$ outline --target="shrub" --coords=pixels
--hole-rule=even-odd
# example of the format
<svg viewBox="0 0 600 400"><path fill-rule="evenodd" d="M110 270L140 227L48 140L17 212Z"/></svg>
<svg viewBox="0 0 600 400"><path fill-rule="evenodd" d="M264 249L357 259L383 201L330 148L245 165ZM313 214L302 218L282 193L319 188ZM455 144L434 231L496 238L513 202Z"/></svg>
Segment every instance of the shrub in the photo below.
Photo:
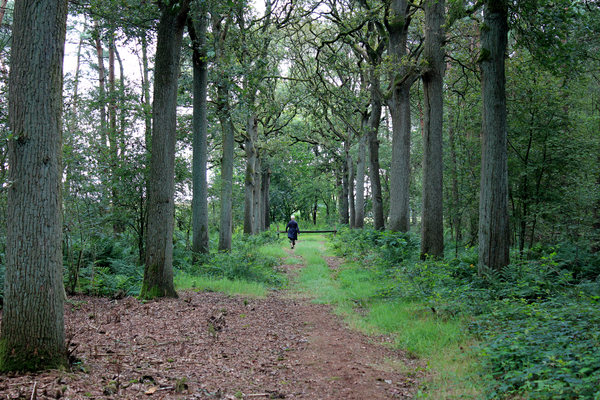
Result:
<svg viewBox="0 0 600 400"><path fill-rule="evenodd" d="M244 280L250 282L256 282L263 283L277 287L285 285L285 280L277 273L276 268L279 262L277 257L270 256L263 254L260 250L261 246L274 240L278 240L276 234L267 233L255 236L245 235L236 237L231 252L223 252L215 254L201 256L195 264L185 269L185 272L191 275L195 275L234 280Z"/></svg>

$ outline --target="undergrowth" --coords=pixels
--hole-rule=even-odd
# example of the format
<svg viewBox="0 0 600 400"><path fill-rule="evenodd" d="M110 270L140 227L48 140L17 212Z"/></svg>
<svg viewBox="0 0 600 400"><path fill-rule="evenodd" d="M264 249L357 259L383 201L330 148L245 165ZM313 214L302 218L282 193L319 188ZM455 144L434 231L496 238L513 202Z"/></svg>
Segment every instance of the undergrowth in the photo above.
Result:
<svg viewBox="0 0 600 400"><path fill-rule="evenodd" d="M286 281L277 271L276 267L279 263L279 257L260 251L263 246L278 240L277 236L269 232L257 236L239 235L235 237L231 252L219 252L200 257L199 261L180 270L190 275L231 280L240 280L265 284L277 288L285 285Z"/></svg>
<svg viewBox="0 0 600 400"><path fill-rule="evenodd" d="M600 259L596 255L565 245L532 249L529 260L518 260L499 271L489 271L479 275L477 269L477 250L473 248L462 249L458 256L441 260L419 260L418 240L410 235L366 230L341 230L333 241L332 248L339 255L351 261L352 268L368 273L370 280L377 283L380 289L360 301L387 299L396 302L412 301L425 305L439 318L462 321L466 333L478 341L478 345L472 348L481 371L481 379L486 385L484 396L489 399L512 398L519 396L534 399L600 399L600 310L597 303L600 299Z"/></svg>

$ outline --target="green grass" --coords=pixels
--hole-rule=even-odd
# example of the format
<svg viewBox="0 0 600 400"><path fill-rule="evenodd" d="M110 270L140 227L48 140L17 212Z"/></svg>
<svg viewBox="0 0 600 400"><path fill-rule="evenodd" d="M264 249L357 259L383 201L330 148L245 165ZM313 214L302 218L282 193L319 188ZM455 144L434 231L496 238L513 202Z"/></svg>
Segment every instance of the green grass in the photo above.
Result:
<svg viewBox="0 0 600 400"><path fill-rule="evenodd" d="M181 273L175 277L175 285L177 290L216 291L225 293L231 295L240 295L252 298L265 298L270 289L265 284L253 282L248 282L240 280L219 279L197 276L193 276Z"/></svg>
<svg viewBox="0 0 600 400"><path fill-rule="evenodd" d="M302 270L294 288L310 296L315 302L333 305L335 314L342 316L351 328L369 335L389 335L394 338L394 346L407 350L409 354L426 360L431 378L426 385L428 389L420 391L419 398L442 399L469 398L476 399L483 397L484 385L480 382L473 355L469 350L472 344L471 339L464 335L464 325L462 320L440 318L427 304L415 301L383 299L378 292L390 283L385 278L368 269L347 263L334 272L330 269L322 256L330 256L323 242L324 237L316 235L307 236L296 246L295 255L302 257L306 264Z"/></svg>

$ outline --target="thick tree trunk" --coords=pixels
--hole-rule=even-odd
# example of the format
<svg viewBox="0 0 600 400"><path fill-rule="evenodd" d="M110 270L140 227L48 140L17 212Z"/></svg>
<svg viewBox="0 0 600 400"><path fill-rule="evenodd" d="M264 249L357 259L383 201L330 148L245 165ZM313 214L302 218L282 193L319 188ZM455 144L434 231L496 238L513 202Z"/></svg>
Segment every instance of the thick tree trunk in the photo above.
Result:
<svg viewBox="0 0 600 400"><path fill-rule="evenodd" d="M62 96L64 43L66 34L67 2L63 0L23 0L15 2L9 85L9 118L13 137L9 142L10 188L8 192L8 205L4 302L0 343L0 371L27 371L68 366L63 309L64 298L62 240L61 192L62 120L63 100Z"/></svg>
<svg viewBox="0 0 600 400"><path fill-rule="evenodd" d="M231 251L232 239L232 205L234 150L235 146L235 130L230 112L230 108L229 77L225 71L226 67L225 52L225 42L227 31L227 27L222 26L222 20L220 15L214 13L212 23L213 33L215 40L215 56L218 80L216 83L217 88L216 109L222 132L221 186L221 200L220 223L218 251ZM225 23L230 24L230 18Z"/></svg>
<svg viewBox="0 0 600 400"><path fill-rule="evenodd" d="M380 174L379 157L379 147L378 132L381 119L382 105L380 81L374 67L370 70L371 96L371 113L369 121L368 139L369 143L369 175L371 184L372 198L372 208L374 229L379 230L384 228L384 222L383 203Z"/></svg>
<svg viewBox="0 0 600 400"><path fill-rule="evenodd" d="M359 140L357 157L356 180L356 209L355 228L360 229L364 228L365 206L365 179L366 157L366 149L367 135L366 131L368 123L368 117L364 114L361 122L362 134Z"/></svg>
<svg viewBox="0 0 600 400"><path fill-rule="evenodd" d="M479 216L479 273L485 272L486 267L498 271L509 263L508 183L507 160L507 132L505 60L507 44L508 21L508 5L506 0L486 0L484 7L484 22L486 29L482 29L482 45L480 63L482 82L482 143L481 182Z"/></svg>
<svg viewBox="0 0 600 400"><path fill-rule="evenodd" d="M174 166L175 158L177 94L182 36L189 8L189 0L181 0L177 2L160 3L162 12L158 27L155 63L152 146L150 165L150 175L148 183L148 222L145 269L143 282L140 294L140 298L177 297L173 281L173 241L174 219ZM172 10L174 5L179 5L179 11L174 14Z"/></svg>
<svg viewBox="0 0 600 400"><path fill-rule="evenodd" d="M209 254L208 186L207 177L207 98L208 76L208 63L206 59L206 35L208 24L208 19L205 10L200 10L196 24L189 18L188 23L190 35L193 42L193 123L193 161L192 174L193 188L192 211L192 228L193 232L192 245L192 253L197 254Z"/></svg>
<svg viewBox="0 0 600 400"><path fill-rule="evenodd" d="M421 257L431 256L442 257L444 252L443 223L443 93L444 63L444 32L443 28L445 7L445 0L425 0L425 24L426 36L423 56L427 66L422 73L424 96L423 165L422 213L421 224Z"/></svg>
<svg viewBox="0 0 600 400"><path fill-rule="evenodd" d="M406 232L410 231L410 199L409 195L410 179L410 157L411 135L410 104L410 85L403 84L393 90L392 96L388 101L390 112L392 119L392 155L390 169L390 213L388 229L393 231Z"/></svg>
<svg viewBox="0 0 600 400"><path fill-rule="evenodd" d="M262 203L263 211L264 223L263 230L269 230L270 226L270 221L271 217L270 212L270 199L269 192L271 173L268 169L263 173L262 182L262 195L263 199Z"/></svg>
<svg viewBox="0 0 600 400"><path fill-rule="evenodd" d="M355 195L355 187L354 182L355 178L354 173L354 162L351 155L348 155L347 161L348 177L348 192L349 214L349 227L354 229L355 225L356 218Z"/></svg>
<svg viewBox="0 0 600 400"><path fill-rule="evenodd" d="M229 114L229 94L227 91L225 83L220 82L217 92L217 110L222 130L222 150L221 173L221 199L220 224L218 251L231 251L232 239L232 204L233 182L233 173L235 138L235 132L232 120Z"/></svg>
<svg viewBox="0 0 600 400"><path fill-rule="evenodd" d="M254 218L254 204L255 182L256 166L257 154L255 146L258 135L258 122L255 114L252 111L247 120L245 141L244 143L246 159L245 192L244 223L244 234L253 234L255 230L254 227L255 223ZM252 105L255 99L251 98Z"/></svg>
<svg viewBox="0 0 600 400"><path fill-rule="evenodd" d="M257 156L255 162L254 192L253 195L254 202L253 209L253 234L259 234L262 230L262 225L261 221L263 220L262 213L263 209L261 206L262 197L261 194L262 181L261 164L261 160L260 156Z"/></svg>
<svg viewBox="0 0 600 400"><path fill-rule="evenodd" d="M406 45L410 20L406 15L407 11L407 0L393 0L391 4L393 12L393 18L388 22L389 40L389 52L394 62L398 64L396 73L391 75L392 89L392 94L387 103L389 107L392 121L392 156L390 168L390 208L388 229L393 231L408 232L410 228L410 211L409 194L410 172L411 123L410 114L410 89L414 80L412 71L404 61L407 53Z"/></svg>
<svg viewBox="0 0 600 400"><path fill-rule="evenodd" d="M452 210L451 214L452 224L454 231L456 246L457 250L459 244L462 240L462 219L460 214L461 206L458 184L458 162L456 150L456 142L453 124L452 111L450 109L449 116L449 130L448 128L452 178L451 176L452 186Z"/></svg>
<svg viewBox="0 0 600 400"><path fill-rule="evenodd" d="M340 215L340 223L345 225L349 225L349 187L348 160L350 157L350 144L348 139L344 143L344 157L342 161L341 175L341 188Z"/></svg>

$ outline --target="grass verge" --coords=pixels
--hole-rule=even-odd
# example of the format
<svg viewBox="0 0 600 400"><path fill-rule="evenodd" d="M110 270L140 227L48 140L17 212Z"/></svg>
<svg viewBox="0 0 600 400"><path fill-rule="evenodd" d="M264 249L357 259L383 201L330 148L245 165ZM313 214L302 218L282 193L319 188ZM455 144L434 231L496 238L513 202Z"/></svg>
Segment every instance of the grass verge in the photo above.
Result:
<svg viewBox="0 0 600 400"><path fill-rule="evenodd" d="M252 298L265 298L269 290L265 284L254 282L249 282L241 280L232 280L224 278L215 278L189 275L181 273L176 276L175 281L176 290L214 291L222 292L231 295L240 295Z"/></svg>
<svg viewBox="0 0 600 400"><path fill-rule="evenodd" d="M369 335L388 335L394 339L394 345L407 350L412 355L427 360L430 378L419 392L419 398L440 399L478 399L483 398L484 387L475 368L474 356L470 349L473 343L471 339L464 334L464 322L458 319L439 317L426 303L381 297L379 292L389 284L385 278L371 270L347 262L332 271L322 256L332 256L326 249L323 236L311 235L296 246L295 254L305 259L306 265L301 271L295 289L312 297L315 302L333 305L335 313L343 317L350 327Z"/></svg>

